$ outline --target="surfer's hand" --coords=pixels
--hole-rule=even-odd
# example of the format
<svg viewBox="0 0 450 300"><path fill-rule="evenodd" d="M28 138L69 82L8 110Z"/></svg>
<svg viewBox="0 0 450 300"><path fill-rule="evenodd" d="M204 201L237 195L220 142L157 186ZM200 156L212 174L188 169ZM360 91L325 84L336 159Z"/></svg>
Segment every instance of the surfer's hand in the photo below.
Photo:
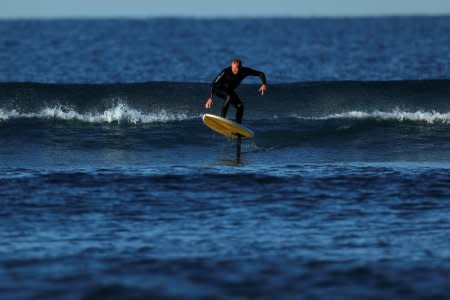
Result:
<svg viewBox="0 0 450 300"><path fill-rule="evenodd" d="M211 98L209 98L205 104L205 108L208 109L210 109L212 107L213 103L213 99Z"/></svg>
<svg viewBox="0 0 450 300"><path fill-rule="evenodd" d="M267 88L266 84L262 84L260 88L259 89L259 93L260 91L262 96L263 95L266 93Z"/></svg>

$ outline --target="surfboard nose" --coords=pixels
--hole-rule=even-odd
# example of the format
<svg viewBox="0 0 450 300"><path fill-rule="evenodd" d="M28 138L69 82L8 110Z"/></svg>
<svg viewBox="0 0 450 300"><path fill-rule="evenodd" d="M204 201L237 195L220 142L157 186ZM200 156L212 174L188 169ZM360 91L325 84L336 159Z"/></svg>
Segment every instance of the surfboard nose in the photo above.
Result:
<svg viewBox="0 0 450 300"><path fill-rule="evenodd" d="M222 135L236 139L239 138L254 138L254 132L250 129L246 127L231 120L214 115L210 114L204 114L202 118L205 125L214 131Z"/></svg>

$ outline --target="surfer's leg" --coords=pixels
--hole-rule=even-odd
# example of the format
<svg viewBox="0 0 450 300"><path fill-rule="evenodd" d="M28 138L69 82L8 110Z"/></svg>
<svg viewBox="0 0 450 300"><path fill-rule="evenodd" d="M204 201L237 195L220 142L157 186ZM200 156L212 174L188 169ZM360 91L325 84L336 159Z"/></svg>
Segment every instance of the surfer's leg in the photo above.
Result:
<svg viewBox="0 0 450 300"><path fill-rule="evenodd" d="M244 106L242 102L239 102L236 106L236 122L240 124L242 121L243 116L244 112Z"/></svg>
<svg viewBox="0 0 450 300"><path fill-rule="evenodd" d="M231 92L230 94L231 96L231 103L235 106L236 110L236 122L240 124L242 121L243 116L244 112L244 105L237 94L235 92Z"/></svg>
<svg viewBox="0 0 450 300"><path fill-rule="evenodd" d="M231 101L231 96L229 95L228 94L226 98L225 96L225 99L223 103L221 114L221 117L225 118Z"/></svg>
<svg viewBox="0 0 450 300"><path fill-rule="evenodd" d="M225 118L230 104L232 100L232 97L229 92L223 89L219 88L217 88L215 92L216 96L220 97L220 98L224 99L221 112L221 117Z"/></svg>
<svg viewBox="0 0 450 300"><path fill-rule="evenodd" d="M233 91L231 91L220 89L216 89L216 95L224 99L224 103L223 104L221 113L221 117L225 118L227 114L230 104L234 104L233 105L236 109L236 122L241 124L244 111L244 106L238 95Z"/></svg>

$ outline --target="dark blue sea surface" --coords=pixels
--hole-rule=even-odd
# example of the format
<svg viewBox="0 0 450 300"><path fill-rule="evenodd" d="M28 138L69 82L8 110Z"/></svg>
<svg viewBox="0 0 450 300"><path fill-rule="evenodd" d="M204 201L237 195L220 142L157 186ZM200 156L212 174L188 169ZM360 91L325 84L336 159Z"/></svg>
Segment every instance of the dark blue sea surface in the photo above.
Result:
<svg viewBox="0 0 450 300"><path fill-rule="evenodd" d="M448 16L438 17L416 17L313 19L160 19L62 20L14 20L0 21L0 81L22 81L56 83L95 83L159 81L208 82L235 56L240 57L244 63L267 72L269 83L334 80L391 80L448 78L450 73L449 61L450 23Z"/></svg>
<svg viewBox="0 0 450 300"><path fill-rule="evenodd" d="M0 299L351 299L450 299L450 61L449 57L450 17L392 17L386 18L328 19L226 19L0 20ZM265 71L269 83L267 96L258 95L258 80L248 80L237 91L245 104L244 124L255 132L255 139L243 140L241 161L236 161L236 142L212 132L200 122L211 79L237 55L248 65ZM220 114L221 102L218 98L211 113ZM233 119L235 111L231 107L228 117Z"/></svg>

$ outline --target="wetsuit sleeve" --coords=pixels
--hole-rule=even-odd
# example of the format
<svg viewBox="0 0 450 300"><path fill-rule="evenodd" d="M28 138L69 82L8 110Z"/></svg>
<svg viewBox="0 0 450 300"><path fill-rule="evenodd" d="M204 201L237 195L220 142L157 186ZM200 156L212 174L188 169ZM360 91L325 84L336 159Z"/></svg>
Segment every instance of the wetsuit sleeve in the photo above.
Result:
<svg viewBox="0 0 450 300"><path fill-rule="evenodd" d="M246 68L246 75L249 76L258 76L261 80L263 84L266 84L266 77L264 73L260 71L249 68Z"/></svg>
<svg viewBox="0 0 450 300"><path fill-rule="evenodd" d="M221 73L218 74L213 81L210 86L210 93L209 97L212 98L213 98L216 86L219 84L224 76L225 72L225 70L222 70Z"/></svg>

